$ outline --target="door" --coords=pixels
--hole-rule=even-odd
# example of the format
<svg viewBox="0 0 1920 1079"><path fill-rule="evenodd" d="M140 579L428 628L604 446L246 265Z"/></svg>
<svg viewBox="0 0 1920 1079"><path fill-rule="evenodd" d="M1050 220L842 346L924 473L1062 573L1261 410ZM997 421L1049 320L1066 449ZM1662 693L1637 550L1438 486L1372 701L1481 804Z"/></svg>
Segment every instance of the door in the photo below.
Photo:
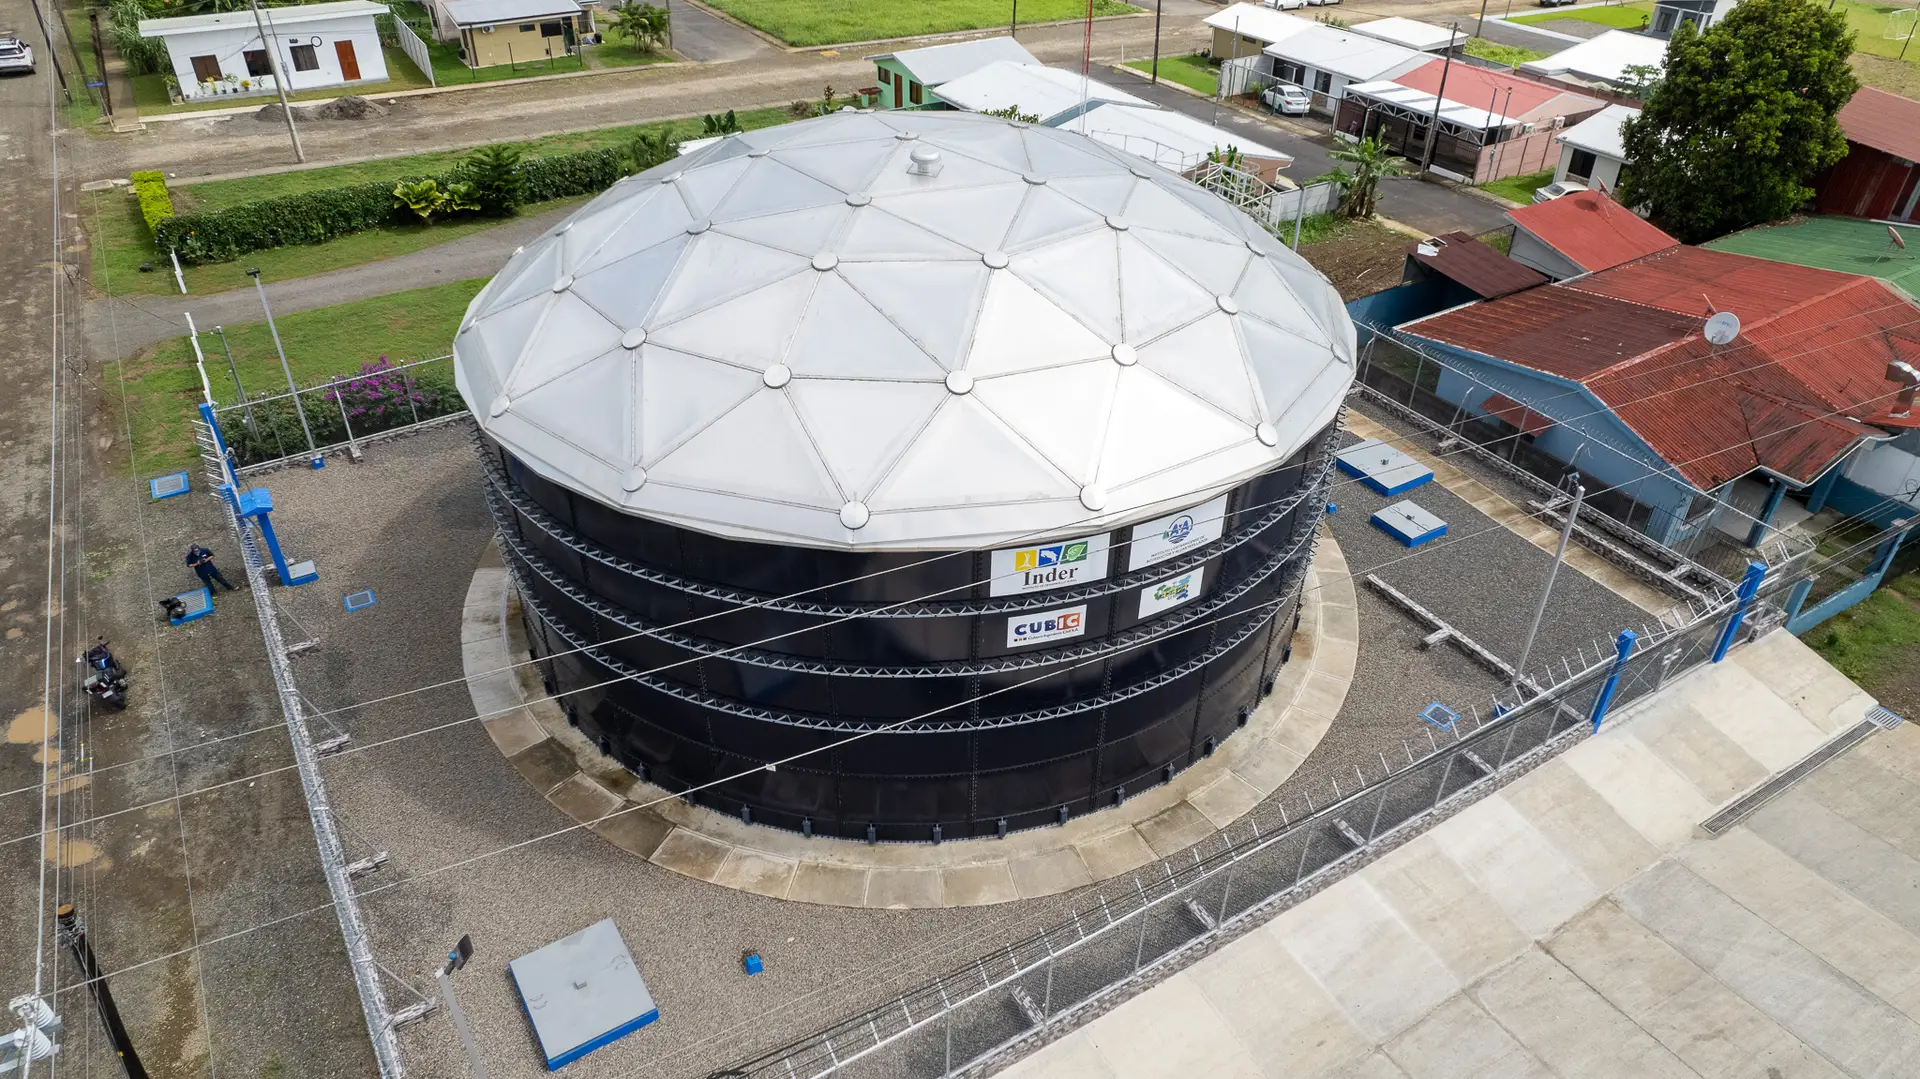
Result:
<svg viewBox="0 0 1920 1079"><path fill-rule="evenodd" d="M349 40L340 40L335 42L335 49L342 76L345 81L357 81L361 79L361 75L354 49L354 43Z"/></svg>
<svg viewBox="0 0 1920 1079"><path fill-rule="evenodd" d="M196 82L200 83L220 81L223 77L217 56L212 55L192 56L191 63Z"/></svg>

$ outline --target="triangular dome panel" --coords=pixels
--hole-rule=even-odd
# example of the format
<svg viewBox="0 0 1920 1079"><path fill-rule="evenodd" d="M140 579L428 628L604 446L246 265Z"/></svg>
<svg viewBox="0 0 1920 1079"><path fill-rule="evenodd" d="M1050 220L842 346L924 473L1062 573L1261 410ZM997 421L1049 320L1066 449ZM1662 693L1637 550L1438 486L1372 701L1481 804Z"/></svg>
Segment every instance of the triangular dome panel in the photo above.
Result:
<svg viewBox="0 0 1920 1079"><path fill-rule="evenodd" d="M784 392L764 388L714 421L647 469L648 480L700 490L836 510L846 501L823 466L806 431Z"/></svg>
<svg viewBox="0 0 1920 1079"><path fill-rule="evenodd" d="M960 365L968 347L990 272L978 259L963 262L903 264L874 263L841 265L837 272L879 311L947 369ZM938 296L942 302L928 303L928 296Z"/></svg>
<svg viewBox="0 0 1920 1079"><path fill-rule="evenodd" d="M875 486L921 432L949 393L937 383L826 380L803 378L790 383L787 390L825 464L848 499L866 500Z"/></svg>
<svg viewBox="0 0 1920 1079"><path fill-rule="evenodd" d="M810 269L649 330L648 341L682 351L735 363L759 370L783 361L796 327L813 296L821 276Z"/></svg>
<svg viewBox="0 0 1920 1079"><path fill-rule="evenodd" d="M702 429L764 386L762 377L756 373L649 344L642 349L640 370L641 462L651 464L694 432Z"/></svg>
<svg viewBox="0 0 1920 1079"><path fill-rule="evenodd" d="M1123 367L1105 359L1074 365L977 380L971 392L1013 430L1077 484L1095 483L1116 380Z"/></svg>
<svg viewBox="0 0 1920 1079"><path fill-rule="evenodd" d="M580 449L612 469L624 470L633 458L634 359L627 350L617 348L570 370L565 381L551 381L511 400L513 415Z"/></svg>
<svg viewBox="0 0 1920 1079"><path fill-rule="evenodd" d="M872 512L943 508L1077 498L1078 486L1061 474L970 395L951 396L866 503Z"/></svg>
<svg viewBox="0 0 1920 1079"><path fill-rule="evenodd" d="M571 292L607 319L625 330L644 326L662 291L692 238L682 233L652 247L634 253L617 262L602 265L599 269L575 277Z"/></svg>
<svg viewBox="0 0 1920 1079"><path fill-rule="evenodd" d="M942 189L876 198L874 204L899 217L979 253L1004 249L1005 237L1020 204L1017 194L1027 186L1015 176L1009 184L996 184L976 188Z"/></svg>
<svg viewBox="0 0 1920 1079"><path fill-rule="evenodd" d="M963 368L977 379L1066 364L1111 355L1111 346L1024 281L1005 271L998 271L990 279L976 331Z"/></svg>
<svg viewBox="0 0 1920 1079"><path fill-rule="evenodd" d="M1218 311L1138 348L1139 364L1253 427L1264 419L1256 398L1256 390L1231 316Z"/></svg>
<svg viewBox="0 0 1920 1079"><path fill-rule="evenodd" d="M939 381L947 372L835 273L821 273L814 293L783 361L797 377Z"/></svg>
<svg viewBox="0 0 1920 1079"><path fill-rule="evenodd" d="M1099 481L1109 489L1137 481L1236 444L1253 441L1253 429L1209 407L1152 372L1136 365L1121 372L1113 403ZM1178 432L1180 437L1140 438L1142 431Z"/></svg>
<svg viewBox="0 0 1920 1079"><path fill-rule="evenodd" d="M1123 341L1122 308L1118 255L1119 233L1105 228L1019 254L1011 264L1014 273L1111 343Z"/></svg>

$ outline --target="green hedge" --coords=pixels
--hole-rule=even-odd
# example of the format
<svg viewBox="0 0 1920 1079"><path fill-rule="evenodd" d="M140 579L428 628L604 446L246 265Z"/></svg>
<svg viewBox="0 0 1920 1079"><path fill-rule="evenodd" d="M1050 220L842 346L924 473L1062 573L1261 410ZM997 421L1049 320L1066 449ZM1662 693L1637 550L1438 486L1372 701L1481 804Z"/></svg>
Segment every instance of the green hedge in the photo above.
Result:
<svg viewBox="0 0 1920 1079"><path fill-rule="evenodd" d="M131 173L132 188L138 200L143 217L150 229L157 228L159 222L174 215L174 208L165 181L164 172L156 170L146 170Z"/></svg>
<svg viewBox="0 0 1920 1079"><path fill-rule="evenodd" d="M158 250L173 249L184 264L232 261L254 251L298 244L323 243L349 234L411 222L410 211L396 206L392 192L397 182L424 178L411 176L271 198L204 213L173 216L151 222ZM528 182L529 203L601 192L626 174L623 154L617 149L601 149L526 159L519 167ZM463 179L466 170L459 166L433 178L443 186Z"/></svg>

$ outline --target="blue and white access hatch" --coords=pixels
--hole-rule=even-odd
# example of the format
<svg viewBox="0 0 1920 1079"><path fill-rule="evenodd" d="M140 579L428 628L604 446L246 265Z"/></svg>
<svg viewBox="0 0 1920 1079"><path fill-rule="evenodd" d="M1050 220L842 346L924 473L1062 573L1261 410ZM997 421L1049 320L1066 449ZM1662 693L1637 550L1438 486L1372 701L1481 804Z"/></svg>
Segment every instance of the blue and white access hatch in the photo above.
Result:
<svg viewBox="0 0 1920 1079"><path fill-rule="evenodd" d="M609 918L511 961L508 966L551 1072L656 1020L660 1014L613 920Z"/></svg>

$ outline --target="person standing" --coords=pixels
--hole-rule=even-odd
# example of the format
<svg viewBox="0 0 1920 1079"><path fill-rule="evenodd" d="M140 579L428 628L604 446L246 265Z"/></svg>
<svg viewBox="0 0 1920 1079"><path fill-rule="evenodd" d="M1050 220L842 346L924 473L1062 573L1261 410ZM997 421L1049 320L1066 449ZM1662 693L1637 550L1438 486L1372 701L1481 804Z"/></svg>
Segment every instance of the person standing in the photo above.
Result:
<svg viewBox="0 0 1920 1079"><path fill-rule="evenodd" d="M230 591L235 590L235 586L228 582L214 563L212 553L196 543L190 546L186 556L186 564L193 569L204 586L211 592L216 582Z"/></svg>

